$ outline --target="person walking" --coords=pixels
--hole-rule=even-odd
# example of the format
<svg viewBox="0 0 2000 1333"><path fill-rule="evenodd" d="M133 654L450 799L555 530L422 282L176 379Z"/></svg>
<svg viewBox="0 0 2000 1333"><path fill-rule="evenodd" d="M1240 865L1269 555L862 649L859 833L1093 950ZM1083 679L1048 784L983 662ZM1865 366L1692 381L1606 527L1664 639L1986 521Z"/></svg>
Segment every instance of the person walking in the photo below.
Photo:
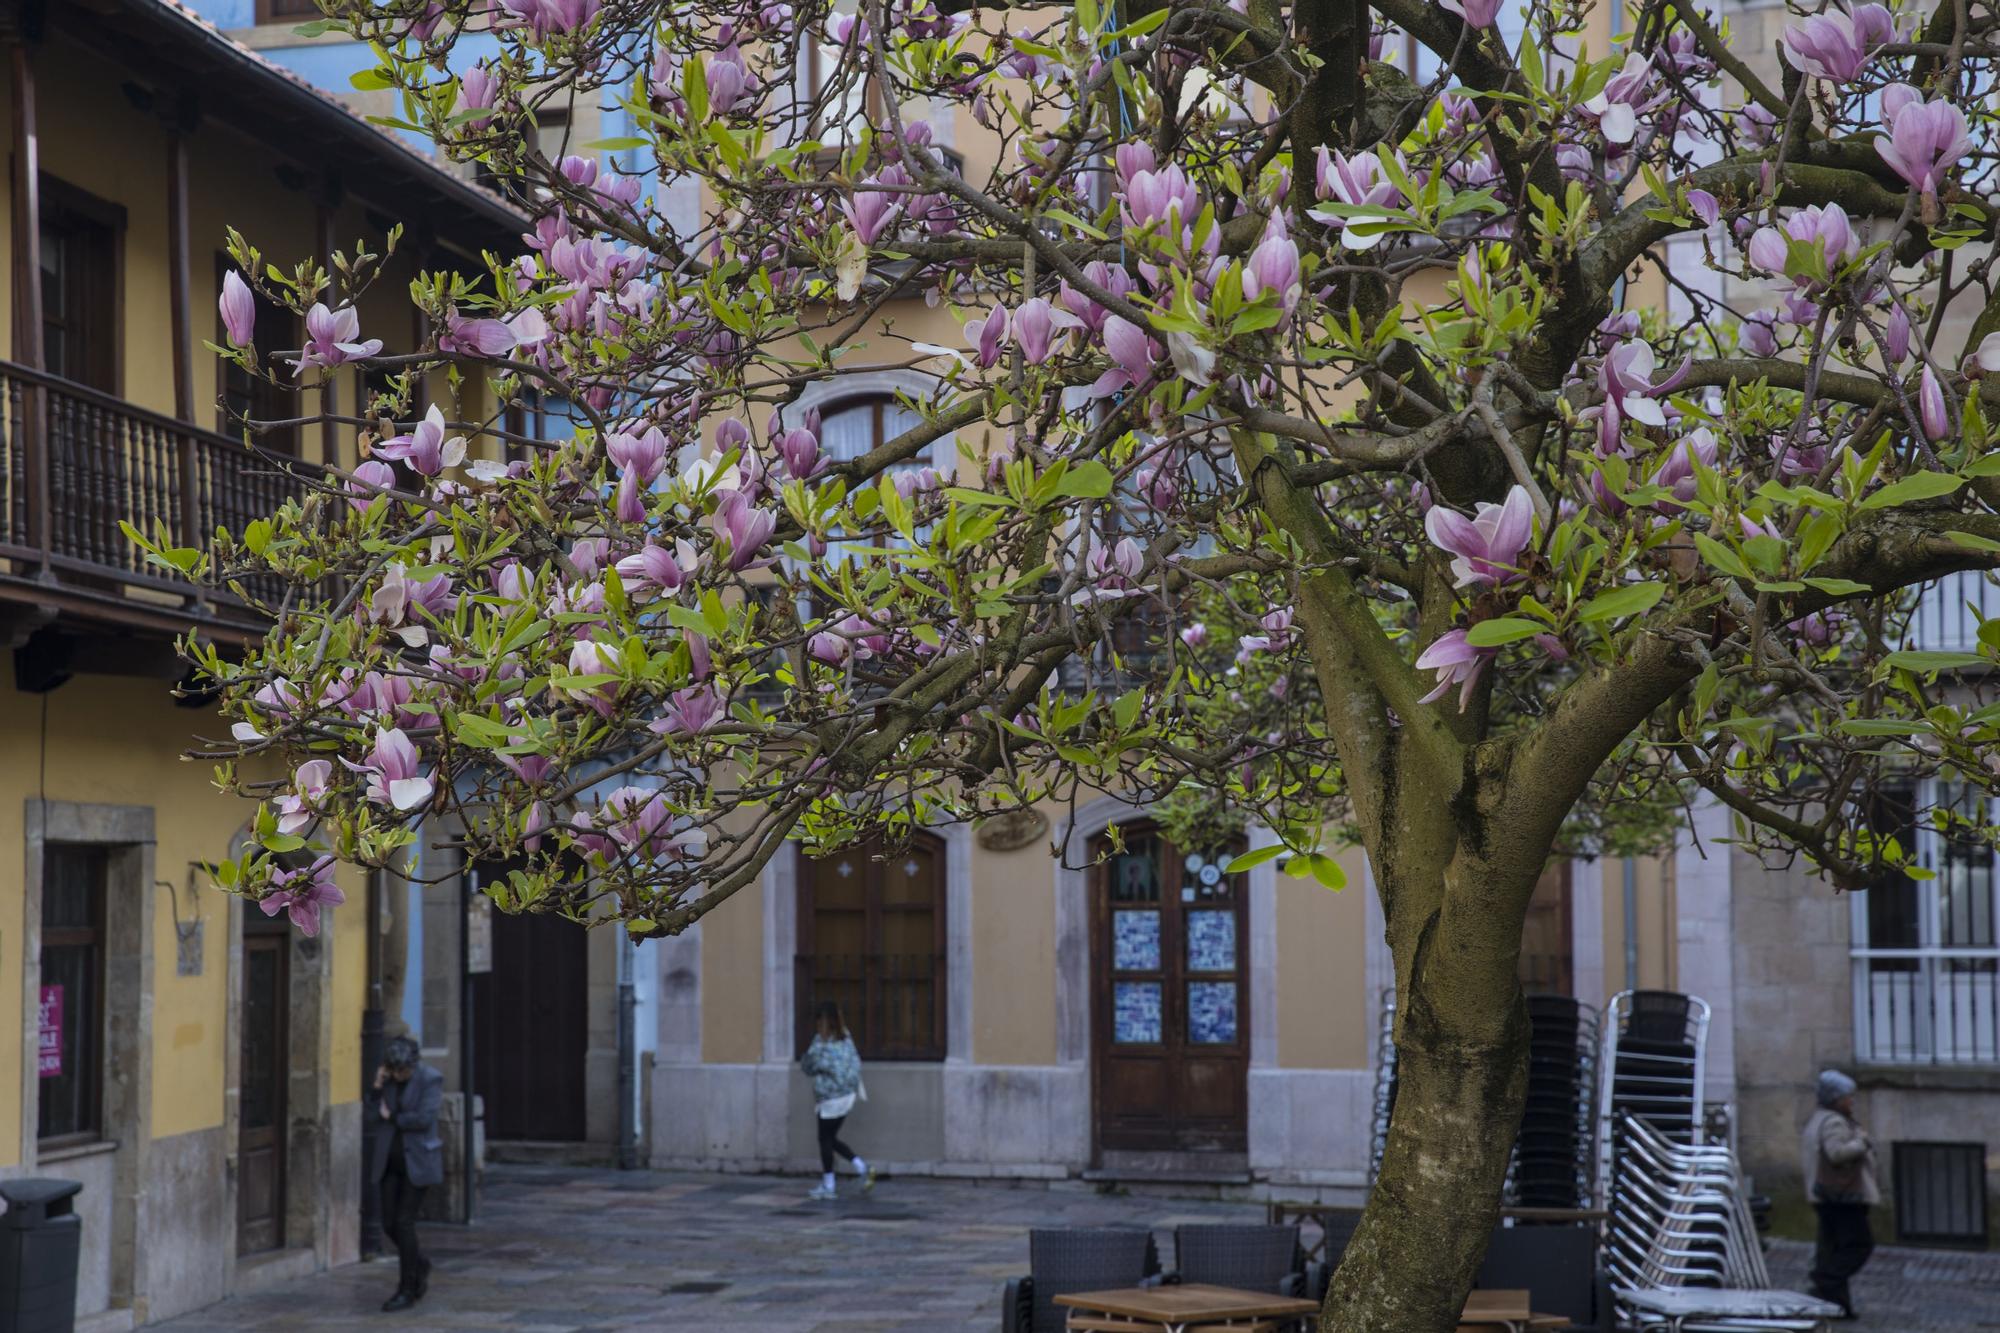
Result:
<svg viewBox="0 0 2000 1333"><path fill-rule="evenodd" d="M1854 1118L1855 1080L1837 1070L1821 1071L1816 1084L1817 1106L1803 1128L1801 1147L1803 1175L1808 1197L1818 1216L1817 1244L1809 1280L1813 1295L1842 1307L1844 1318L1855 1318L1849 1280L1866 1264L1875 1245L1868 1210L1880 1201L1872 1139Z"/></svg>
<svg viewBox="0 0 2000 1333"><path fill-rule="evenodd" d="M398 1252L400 1285L381 1308L391 1312L410 1308L425 1296L432 1265L421 1253L415 1224L427 1188L443 1182L442 1145L437 1128L443 1093L443 1075L434 1067L421 1063L419 1047L409 1037L396 1037L387 1042L383 1064L376 1070L371 1092L376 1115L393 1125L393 1132L380 1137L372 1174L378 1183L383 1230Z"/></svg>
<svg viewBox="0 0 2000 1333"><path fill-rule="evenodd" d="M819 1150L823 1174L821 1184L808 1195L814 1200L831 1200L838 1197L834 1163L836 1153L849 1161L862 1180L863 1191L872 1189L876 1180L872 1168L839 1138L840 1128L858 1100L867 1099L858 1052L837 1003L827 999L816 1006L816 1033L800 1061L801 1068L812 1079Z"/></svg>

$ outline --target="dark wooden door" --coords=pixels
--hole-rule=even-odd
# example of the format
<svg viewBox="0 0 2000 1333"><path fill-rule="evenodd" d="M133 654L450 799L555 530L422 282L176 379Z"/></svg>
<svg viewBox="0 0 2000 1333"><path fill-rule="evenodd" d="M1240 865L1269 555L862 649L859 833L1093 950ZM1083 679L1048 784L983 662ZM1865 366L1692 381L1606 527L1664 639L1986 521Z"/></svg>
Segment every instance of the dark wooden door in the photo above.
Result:
<svg viewBox="0 0 2000 1333"><path fill-rule="evenodd" d="M1536 884L1526 915L1520 961L1520 979L1525 992L1571 996L1574 986L1573 935L1569 862L1552 861Z"/></svg>
<svg viewBox="0 0 2000 1333"><path fill-rule="evenodd" d="M289 934L282 928L285 918L257 919L245 914L240 1031L238 1173L238 1253L248 1254L279 1248L284 1244L287 1085L289 1072Z"/></svg>
<svg viewBox="0 0 2000 1333"><path fill-rule="evenodd" d="M801 1053L813 1037L817 1004L828 999L838 1004L863 1060L930 1061L946 1057L945 953L945 854L942 842L927 834L918 834L894 853L879 837L851 846L823 859L803 859L799 884L795 981L797 1043Z"/></svg>
<svg viewBox="0 0 2000 1333"><path fill-rule="evenodd" d="M1093 1078L1097 1147L1117 1151L1245 1151L1247 1144L1248 979L1245 876L1221 873L1235 852L1185 854L1156 831L1143 826L1125 831L1125 850L1097 863L1093 887Z"/></svg>
<svg viewBox="0 0 2000 1333"><path fill-rule="evenodd" d="M550 913L513 915L495 910L492 914L492 971L474 979L475 1085L483 1099L487 1134L498 1141L579 1142L586 1139L586 1063L588 1040L588 936L584 927Z"/></svg>

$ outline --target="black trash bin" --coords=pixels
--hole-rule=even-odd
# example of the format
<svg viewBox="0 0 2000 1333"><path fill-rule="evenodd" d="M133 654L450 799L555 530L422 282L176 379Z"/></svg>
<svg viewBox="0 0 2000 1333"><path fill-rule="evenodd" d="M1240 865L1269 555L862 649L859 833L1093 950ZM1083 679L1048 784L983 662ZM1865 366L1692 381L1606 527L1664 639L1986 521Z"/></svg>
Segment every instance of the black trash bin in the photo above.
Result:
<svg viewBox="0 0 2000 1333"><path fill-rule="evenodd" d="M5 1200L6 1212L0 1219L0 1333L70 1333L74 1328L82 1219L74 1211L73 1199L82 1187L80 1182L48 1178L28 1178L0 1181L0 1200Z"/></svg>

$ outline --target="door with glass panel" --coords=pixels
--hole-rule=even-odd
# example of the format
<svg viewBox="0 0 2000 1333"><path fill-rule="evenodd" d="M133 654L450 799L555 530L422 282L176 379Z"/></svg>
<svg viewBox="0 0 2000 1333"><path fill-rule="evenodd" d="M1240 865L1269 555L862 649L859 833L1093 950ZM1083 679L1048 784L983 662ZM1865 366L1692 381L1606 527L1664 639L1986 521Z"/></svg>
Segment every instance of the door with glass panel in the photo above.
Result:
<svg viewBox="0 0 2000 1333"><path fill-rule="evenodd" d="M1099 838L1092 888L1093 1075L1096 1145L1100 1151L1242 1152L1246 1149L1248 1036L1245 876L1223 871L1240 848L1200 851L1179 848L1150 826L1127 827L1121 850Z"/></svg>

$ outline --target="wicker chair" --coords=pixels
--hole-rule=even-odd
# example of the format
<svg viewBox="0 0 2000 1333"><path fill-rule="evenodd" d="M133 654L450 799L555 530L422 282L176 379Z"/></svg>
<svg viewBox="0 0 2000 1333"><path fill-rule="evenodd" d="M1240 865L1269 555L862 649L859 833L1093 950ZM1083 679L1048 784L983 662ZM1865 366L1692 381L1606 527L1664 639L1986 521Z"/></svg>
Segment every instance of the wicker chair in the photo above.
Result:
<svg viewBox="0 0 2000 1333"><path fill-rule="evenodd" d="M1175 1273L1171 1280L1324 1300L1326 1272L1319 1264L1307 1264L1296 1225L1212 1225L1184 1225L1175 1229Z"/></svg>
<svg viewBox="0 0 2000 1333"><path fill-rule="evenodd" d="M1150 1230L1122 1228L1035 1228L1030 1231L1030 1275L1008 1281L1003 1292L1002 1333L1064 1333L1067 1311L1053 1303L1056 1296L1075 1292L1145 1285L1159 1280L1160 1266L1157 1249Z"/></svg>

